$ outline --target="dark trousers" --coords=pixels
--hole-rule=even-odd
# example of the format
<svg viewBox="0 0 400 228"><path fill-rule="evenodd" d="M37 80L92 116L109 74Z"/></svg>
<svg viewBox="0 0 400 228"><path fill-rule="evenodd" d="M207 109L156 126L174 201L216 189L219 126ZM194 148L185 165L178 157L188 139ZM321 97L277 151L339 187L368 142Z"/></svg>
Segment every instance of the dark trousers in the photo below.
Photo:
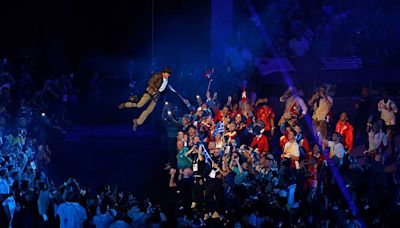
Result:
<svg viewBox="0 0 400 228"><path fill-rule="evenodd" d="M204 183L202 183L200 184L202 178L195 178L194 180L195 182L192 188L192 201L196 203L196 206L199 211L202 211L204 208Z"/></svg>
<svg viewBox="0 0 400 228"><path fill-rule="evenodd" d="M222 180L221 180L217 178L211 179L207 179L205 186L205 203L206 201L205 208L205 212L213 212L215 211L219 213L222 213L224 209L224 191L223 184Z"/></svg>

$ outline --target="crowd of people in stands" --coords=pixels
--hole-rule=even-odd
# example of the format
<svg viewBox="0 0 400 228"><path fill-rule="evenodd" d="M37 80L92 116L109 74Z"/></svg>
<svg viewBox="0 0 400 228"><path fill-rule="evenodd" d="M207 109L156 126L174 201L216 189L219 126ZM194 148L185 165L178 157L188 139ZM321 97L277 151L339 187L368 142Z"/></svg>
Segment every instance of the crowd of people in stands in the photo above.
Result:
<svg viewBox="0 0 400 228"><path fill-rule="evenodd" d="M282 0L275 0L271 1L256 1L252 3L256 8L257 15L252 14L248 15L246 3L236 9L238 15L243 14L243 19L238 21L236 35L238 41L245 44L255 56L266 54L270 56L272 47L278 57L289 57L296 58L308 56L324 57L329 56L339 56L358 55L374 57L381 57L398 55L399 46L388 46L389 42L384 41L399 39L399 22L395 19L398 15L398 7L389 1L370 0L366 1L332 1L328 0L316 1ZM264 45L264 37L260 35L260 26L264 29L271 43ZM343 33L349 35L343 37Z"/></svg>
<svg viewBox="0 0 400 228"><path fill-rule="evenodd" d="M135 198L132 194L122 191L116 187L105 185L95 189L86 186L82 186L72 177L59 186L46 175L46 164L50 163L51 153L51 144L62 139L63 135L69 130L70 124L66 117L68 108L77 102L77 92L72 83L73 75L55 77L51 77L45 80L42 85L35 84L28 64L10 64L7 59L2 59L0 65L0 227L143 227L148 224L156 226L166 222L166 218L159 205L154 205L146 198Z"/></svg>
<svg viewBox="0 0 400 228"><path fill-rule="evenodd" d="M177 224L181 227L213 226L258 227L278 226L283 227L355 227L381 225L393 225L397 222L392 217L400 212L400 185L399 148L395 140L398 110L395 101L384 91L376 103L366 87L362 89L362 97L353 105L356 110L353 120L345 111L338 117L333 116L334 99L328 95L325 86L320 86L306 102L295 87L290 87L278 100L284 104L283 116L277 116L266 98L259 98L242 88L240 97L236 101L229 97L226 102L221 102L207 90L205 102L199 95L195 105L184 99L188 112L181 117L174 116L174 112L168 112L169 123L176 128L176 147L170 150L170 159L165 168L170 174L169 187L177 191Z"/></svg>

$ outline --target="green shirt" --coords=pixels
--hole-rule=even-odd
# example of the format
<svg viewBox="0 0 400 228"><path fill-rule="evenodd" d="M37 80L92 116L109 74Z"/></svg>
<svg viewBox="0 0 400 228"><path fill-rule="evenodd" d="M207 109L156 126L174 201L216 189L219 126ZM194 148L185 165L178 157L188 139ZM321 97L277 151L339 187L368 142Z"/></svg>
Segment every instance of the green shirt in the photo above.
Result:
<svg viewBox="0 0 400 228"><path fill-rule="evenodd" d="M185 156L189 149L186 147L184 147L180 150L178 150L177 159L177 168L180 169L190 168L192 165L192 164L188 157Z"/></svg>

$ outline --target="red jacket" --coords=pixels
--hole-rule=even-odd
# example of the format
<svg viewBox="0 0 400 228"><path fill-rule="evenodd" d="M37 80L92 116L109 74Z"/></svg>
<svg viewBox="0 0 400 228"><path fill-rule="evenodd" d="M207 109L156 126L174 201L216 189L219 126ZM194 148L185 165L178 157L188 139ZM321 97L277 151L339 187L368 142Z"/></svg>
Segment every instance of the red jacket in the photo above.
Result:
<svg viewBox="0 0 400 228"><path fill-rule="evenodd" d="M259 108L258 107L257 114L257 119L259 119L263 121L265 125L264 130L267 131L271 130L271 119L273 120L275 117L275 115L273 111L269 106L265 105L264 105Z"/></svg>
<svg viewBox="0 0 400 228"><path fill-rule="evenodd" d="M343 122L339 120L336 125L336 129L335 131L339 133L341 136L341 141L346 151L351 151L353 148L353 134L354 130L353 126L346 121L347 122Z"/></svg>
<svg viewBox="0 0 400 228"><path fill-rule="evenodd" d="M264 153L268 152L269 148L268 140L267 139L265 135L261 135L261 137L255 136L252 141L250 145L251 147L255 149L258 148L258 150L260 154L264 154ZM258 146L255 148L253 147Z"/></svg>

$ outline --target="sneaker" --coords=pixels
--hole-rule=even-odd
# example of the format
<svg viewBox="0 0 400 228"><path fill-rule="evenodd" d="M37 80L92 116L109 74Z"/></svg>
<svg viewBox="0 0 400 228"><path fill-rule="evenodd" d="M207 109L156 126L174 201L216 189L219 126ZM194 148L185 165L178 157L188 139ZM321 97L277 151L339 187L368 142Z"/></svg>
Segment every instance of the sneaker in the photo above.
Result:
<svg viewBox="0 0 400 228"><path fill-rule="evenodd" d="M219 216L218 212L214 212L212 215L213 220L214 219L216 219L220 218L220 214Z"/></svg>
<svg viewBox="0 0 400 228"><path fill-rule="evenodd" d="M192 202L191 207L191 209L194 209L196 206L197 205L196 202Z"/></svg>
<svg viewBox="0 0 400 228"><path fill-rule="evenodd" d="M126 108L125 103L124 101L123 103L122 103L117 107L120 109L125 109Z"/></svg>
<svg viewBox="0 0 400 228"><path fill-rule="evenodd" d="M137 131L138 124L136 119L133 119L133 123L132 127L133 131Z"/></svg>

